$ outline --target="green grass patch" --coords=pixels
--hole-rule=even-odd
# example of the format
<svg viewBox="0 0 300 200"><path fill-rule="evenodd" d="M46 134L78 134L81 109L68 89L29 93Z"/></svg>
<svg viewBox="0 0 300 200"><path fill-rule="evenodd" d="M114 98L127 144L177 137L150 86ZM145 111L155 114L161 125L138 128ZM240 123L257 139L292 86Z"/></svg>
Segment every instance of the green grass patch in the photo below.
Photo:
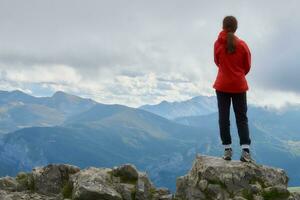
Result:
<svg viewBox="0 0 300 200"><path fill-rule="evenodd" d="M242 195L245 199L249 200L253 200L254 198L253 193L249 190L245 189L242 191Z"/></svg>
<svg viewBox="0 0 300 200"><path fill-rule="evenodd" d="M288 192L286 193L280 193L276 190L272 190L268 192L263 192L262 195L264 199L265 200L270 200L283 199L289 197L290 194Z"/></svg>
<svg viewBox="0 0 300 200"><path fill-rule="evenodd" d="M28 190L32 191L33 192L35 191L35 187L34 180L32 174L23 172L20 173L16 176L16 180L17 182Z"/></svg>
<svg viewBox="0 0 300 200"><path fill-rule="evenodd" d="M131 199L134 200L136 199L136 189L134 187L131 192Z"/></svg>
<svg viewBox="0 0 300 200"><path fill-rule="evenodd" d="M73 185L72 183L68 181L69 182L66 182L63 186L62 190L62 194L64 198L70 198L71 200L72 196L73 189Z"/></svg>

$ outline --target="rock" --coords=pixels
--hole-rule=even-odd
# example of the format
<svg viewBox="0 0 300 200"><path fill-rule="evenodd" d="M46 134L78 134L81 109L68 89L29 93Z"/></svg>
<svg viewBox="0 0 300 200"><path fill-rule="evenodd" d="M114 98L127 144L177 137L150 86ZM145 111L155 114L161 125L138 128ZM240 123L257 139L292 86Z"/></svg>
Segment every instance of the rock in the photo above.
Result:
<svg viewBox="0 0 300 200"><path fill-rule="evenodd" d="M171 194L166 194L168 195L163 195L156 199L159 200L172 200L173 199L173 195Z"/></svg>
<svg viewBox="0 0 300 200"><path fill-rule="evenodd" d="M291 192L291 194L288 200L300 200L300 192Z"/></svg>
<svg viewBox="0 0 300 200"><path fill-rule="evenodd" d="M75 166L62 164L51 164L47 166L34 168L31 173L20 172L15 178L11 177L6 177L0 178L0 199L3 200L43 200L126 200L171 200L173 196L167 188L156 188L144 172L139 172L134 165L127 164L112 168L98 168L92 167L82 170Z"/></svg>
<svg viewBox="0 0 300 200"><path fill-rule="evenodd" d="M134 166L130 164L126 164L121 166L113 168L112 174L115 176L120 177L122 182L128 182L135 183L137 181L138 177L138 172L135 166Z"/></svg>
<svg viewBox="0 0 300 200"><path fill-rule="evenodd" d="M136 186L132 184L121 183L116 185L116 191L118 191L121 195L124 200L133 200L133 196L135 195L136 187Z"/></svg>
<svg viewBox="0 0 300 200"><path fill-rule="evenodd" d="M198 186L199 184L199 187L201 191L205 191L206 190L208 185L208 181L206 180L200 180Z"/></svg>
<svg viewBox="0 0 300 200"><path fill-rule="evenodd" d="M69 181L69 176L80 171L80 168L75 166L63 164L50 164L49 166L43 167L34 168L32 172L33 182L33 190L37 192L37 193L46 194L56 194L60 193L65 184Z"/></svg>
<svg viewBox="0 0 300 200"><path fill-rule="evenodd" d="M206 190L204 191L206 195L206 196L210 197L214 197L214 199L218 200L222 200L230 198L229 197L229 193L225 190L224 189L222 185L218 184L208 184L208 186Z"/></svg>
<svg viewBox="0 0 300 200"><path fill-rule="evenodd" d="M112 170L108 168L96 168L92 167L87 169L86 169L79 172L79 173L75 174L71 177L71 181L73 184L73 188L72 199L77 200L89 200L93 199L98 200L102 199L109 200L122 200L122 196L118 193L114 187L113 183L113 179L111 178L112 174Z"/></svg>
<svg viewBox="0 0 300 200"><path fill-rule="evenodd" d="M17 191L18 187L18 183L14 178L7 176L6 177L0 178L0 190L15 191Z"/></svg>
<svg viewBox="0 0 300 200"><path fill-rule="evenodd" d="M165 188L159 188L155 190L153 196L152 196L153 198L151 199L156 200L171 200L173 199L173 195L171 193L169 189Z"/></svg>
<svg viewBox="0 0 300 200"><path fill-rule="evenodd" d="M244 199L246 198L239 196L237 196L232 199L234 200L246 200L248 199Z"/></svg>
<svg viewBox="0 0 300 200"><path fill-rule="evenodd" d="M253 195L253 200L263 200L265 199L261 196L257 195Z"/></svg>
<svg viewBox="0 0 300 200"><path fill-rule="evenodd" d="M15 178L11 177L6 177L0 178L0 200L213 200L300 200L300 194L296 192L289 192L287 189L288 178L283 170L266 166L248 163L243 163L239 161L226 161L220 158L198 155L197 156L190 171L185 175L177 178L176 185L176 192L174 196L167 188L156 188L145 172L139 172L134 165L126 164L112 168L98 168L92 167L81 170L75 166L61 164L53 164L43 167L34 168L32 172L28 173L20 172Z"/></svg>
<svg viewBox="0 0 300 200"><path fill-rule="evenodd" d="M245 163L238 161L226 161L221 158L213 157L209 156L197 155L192 167L188 174L177 179L175 198L180 199L194 200L211 199L221 199L225 200L230 199L255 199L261 199L260 197L264 195L267 197L274 194L281 195L281 197L286 198L290 195L287 189L288 178L285 172L281 169L268 167L266 166L249 163Z"/></svg>
<svg viewBox="0 0 300 200"><path fill-rule="evenodd" d="M160 188L156 189L156 193L160 195L169 195L171 193L169 189L167 188L161 187L163 188Z"/></svg>
<svg viewBox="0 0 300 200"><path fill-rule="evenodd" d="M3 200L64 200L59 196L48 196L36 193L32 193L27 191L17 192L10 192L2 190L0 190L0 199Z"/></svg>
<svg viewBox="0 0 300 200"><path fill-rule="evenodd" d="M264 199L285 199L290 196L290 192L288 191L286 187L280 186L271 186L273 187L268 187L263 189L263 195Z"/></svg>
<svg viewBox="0 0 300 200"><path fill-rule="evenodd" d="M172 195L168 189L164 188L155 188L155 187L148 177L146 173L142 172L138 172L135 166L126 164L119 167L114 167L113 169L107 168L89 168L81 171L71 176L71 180L73 188L72 199L77 200L91 200L89 199L97 200L99 199L116 200L168 200L172 199Z"/></svg>
<svg viewBox="0 0 300 200"><path fill-rule="evenodd" d="M136 192L135 196L136 200L141 200L152 199L156 192L156 190L153 184L148 177L149 176L145 173L140 172L138 175L138 179L136 187Z"/></svg>
<svg viewBox="0 0 300 200"><path fill-rule="evenodd" d="M258 183L254 183L256 184L250 184L250 190L253 194L257 194L258 193L262 190L262 186Z"/></svg>

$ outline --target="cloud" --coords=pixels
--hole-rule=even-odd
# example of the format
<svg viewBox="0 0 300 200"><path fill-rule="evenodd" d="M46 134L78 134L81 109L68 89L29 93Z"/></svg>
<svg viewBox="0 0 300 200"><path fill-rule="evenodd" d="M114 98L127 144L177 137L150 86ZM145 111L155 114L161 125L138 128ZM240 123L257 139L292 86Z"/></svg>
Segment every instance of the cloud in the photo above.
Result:
<svg viewBox="0 0 300 200"><path fill-rule="evenodd" d="M281 104L286 101L299 102L300 87L297 80L300 73L299 62L297 61L300 26L300 14L297 9L300 4L297 0L292 0L287 3L276 1L241 1L237 0L219 1L192 0L188 1L176 0L155 0L151 1L131 0L113 0L109 1L101 0L54 0L48 1L30 0L26 1L8 0L0 0L0 23L1 27L0 42L0 69L1 73L0 88L9 90L14 88L30 91L36 95L49 94L58 89L93 98L106 103L121 103L136 106L146 103L156 103L162 100L180 100L201 94L210 95L214 94L212 87L217 71L216 67L213 62L212 45L220 31L221 21L225 15L232 14L238 18L239 24L237 35L247 42L252 52L253 62L251 72L248 77L250 87L249 96L252 102L260 103ZM278 100L266 101L274 93L292 97ZM269 91L260 96L261 91Z"/></svg>

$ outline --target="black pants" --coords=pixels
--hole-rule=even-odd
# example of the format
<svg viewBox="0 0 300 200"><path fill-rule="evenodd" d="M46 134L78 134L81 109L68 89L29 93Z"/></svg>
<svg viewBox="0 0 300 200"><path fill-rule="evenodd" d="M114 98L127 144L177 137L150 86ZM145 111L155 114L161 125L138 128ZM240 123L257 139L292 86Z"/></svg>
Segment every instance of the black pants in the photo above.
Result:
<svg viewBox="0 0 300 200"><path fill-rule="evenodd" d="M247 103L246 92L240 93L231 93L223 92L216 90L217 99L218 103L219 117L219 124L220 134L223 146L224 145L226 145L231 144L230 123L230 111L231 99L232 101L233 107L235 115L238 132L240 140L240 145L246 145L244 144L250 145L251 141L249 135L249 131L247 113Z"/></svg>

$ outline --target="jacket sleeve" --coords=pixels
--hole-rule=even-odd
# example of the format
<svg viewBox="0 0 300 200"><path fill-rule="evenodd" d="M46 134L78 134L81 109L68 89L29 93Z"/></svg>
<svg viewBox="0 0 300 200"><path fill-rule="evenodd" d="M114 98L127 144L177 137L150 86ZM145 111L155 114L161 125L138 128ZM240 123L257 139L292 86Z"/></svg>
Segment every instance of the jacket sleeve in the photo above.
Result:
<svg viewBox="0 0 300 200"><path fill-rule="evenodd" d="M249 72L251 67L251 53L246 43L244 42L243 41L243 46L245 50L244 59L244 64L245 74L246 76Z"/></svg>
<svg viewBox="0 0 300 200"><path fill-rule="evenodd" d="M219 65L219 61L217 53L217 45L218 47L217 41L215 41L214 46L214 61L217 66Z"/></svg>

